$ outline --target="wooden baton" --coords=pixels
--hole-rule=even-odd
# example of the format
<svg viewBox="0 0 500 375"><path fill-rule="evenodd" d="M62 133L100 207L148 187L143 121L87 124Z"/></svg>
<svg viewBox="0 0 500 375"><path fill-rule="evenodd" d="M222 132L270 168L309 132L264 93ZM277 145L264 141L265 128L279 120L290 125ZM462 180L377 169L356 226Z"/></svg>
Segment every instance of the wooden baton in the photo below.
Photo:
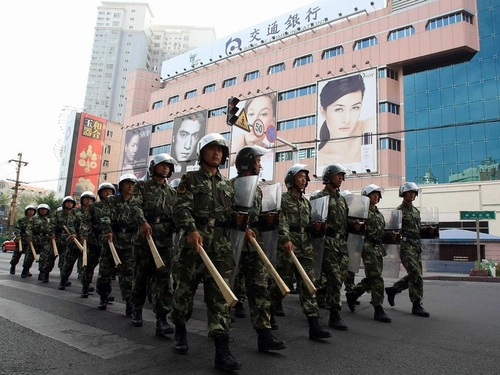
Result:
<svg viewBox="0 0 500 375"><path fill-rule="evenodd" d="M305 271L293 251L292 250L289 254L298 270L309 292L313 295L315 294L317 290Z"/></svg>
<svg viewBox="0 0 500 375"><path fill-rule="evenodd" d="M32 242L29 242L31 250L33 256L35 261L38 262L39 260Z"/></svg>
<svg viewBox="0 0 500 375"><path fill-rule="evenodd" d="M119 268L121 265L122 264L115 247L113 242L110 238L108 241L108 242L115 265L115 267Z"/></svg>
<svg viewBox="0 0 500 375"><path fill-rule="evenodd" d="M51 242L53 249L53 253L54 257L58 257L59 255L55 239L53 238L52 237Z"/></svg>
<svg viewBox="0 0 500 375"><path fill-rule="evenodd" d="M79 250L82 252L84 251L84 249L82 245L75 236L73 239L73 241ZM68 235L72 235L71 234L68 228L64 225L63 226Z"/></svg>
<svg viewBox="0 0 500 375"><path fill-rule="evenodd" d="M20 253L22 253L23 252L22 241L20 236L18 239L19 254Z"/></svg>
<svg viewBox="0 0 500 375"><path fill-rule="evenodd" d="M147 241L149 245L151 252L157 268L159 270L165 268L165 265L163 261L151 236L152 235L148 235L147 237Z"/></svg>
<svg viewBox="0 0 500 375"><path fill-rule="evenodd" d="M252 238L252 245L257 251L257 252L265 264L280 290L284 297L290 293L290 290L286 284L280 276L260 246L255 238Z"/></svg>
<svg viewBox="0 0 500 375"><path fill-rule="evenodd" d="M199 246L198 251L207 268L214 279L220 290L226 302L230 307L234 307L238 302L238 300L234 294L231 290L229 286L224 280L205 251L203 247Z"/></svg>
<svg viewBox="0 0 500 375"><path fill-rule="evenodd" d="M87 241L85 240L83 241L82 262L82 267L86 267L88 262L87 255Z"/></svg>

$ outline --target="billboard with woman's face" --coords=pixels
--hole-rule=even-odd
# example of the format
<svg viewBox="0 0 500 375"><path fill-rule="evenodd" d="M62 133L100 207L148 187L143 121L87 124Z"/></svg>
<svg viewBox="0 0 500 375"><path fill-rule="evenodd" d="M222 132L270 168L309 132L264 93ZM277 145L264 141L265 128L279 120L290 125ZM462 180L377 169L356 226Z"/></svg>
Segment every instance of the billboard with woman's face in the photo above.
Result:
<svg viewBox="0 0 500 375"><path fill-rule="evenodd" d="M129 173L134 173L138 179L146 175L151 134L151 127L144 127L139 129L128 130L125 135L125 143L123 153L121 172L122 174Z"/></svg>
<svg viewBox="0 0 500 375"><path fill-rule="evenodd" d="M272 181L274 172L275 143L277 132L277 98L275 92L247 99L238 103L238 107L242 109L237 113L238 117L244 110L250 130L246 131L234 125L232 127L231 141L230 178L237 176L237 172L234 165L236 153L243 147L248 146L260 146L267 150L267 153L261 157L261 168L260 177L268 181Z"/></svg>
<svg viewBox="0 0 500 375"><path fill-rule="evenodd" d="M316 174L320 176L327 165L338 163L358 173L374 172L378 170L377 147L377 93L376 68L341 77L318 82L318 106L317 110L318 116L317 138L319 142L317 154Z"/></svg>

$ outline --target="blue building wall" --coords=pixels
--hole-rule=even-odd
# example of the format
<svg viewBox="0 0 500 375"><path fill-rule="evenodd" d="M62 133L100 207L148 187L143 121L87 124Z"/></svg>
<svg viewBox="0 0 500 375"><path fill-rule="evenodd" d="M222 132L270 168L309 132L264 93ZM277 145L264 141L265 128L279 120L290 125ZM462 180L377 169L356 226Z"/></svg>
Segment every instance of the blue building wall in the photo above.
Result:
<svg viewBox="0 0 500 375"><path fill-rule="evenodd" d="M477 0L478 14L472 22L479 22L480 50L470 61L412 74L404 76L406 163L406 179L418 183L428 170L438 179L438 183L448 183L451 174L478 167L484 160L490 158L500 164L500 0Z"/></svg>

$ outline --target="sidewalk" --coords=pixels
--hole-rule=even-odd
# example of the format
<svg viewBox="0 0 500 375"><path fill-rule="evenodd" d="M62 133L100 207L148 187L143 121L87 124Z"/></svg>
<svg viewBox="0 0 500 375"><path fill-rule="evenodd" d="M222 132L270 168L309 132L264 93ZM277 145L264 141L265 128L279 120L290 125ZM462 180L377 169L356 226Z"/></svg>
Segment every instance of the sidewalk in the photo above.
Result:
<svg viewBox="0 0 500 375"><path fill-rule="evenodd" d="M453 281L458 281L481 282L493 282L500 283L500 277L494 277L486 276L488 277L474 276L470 276L467 274L450 273L428 272L424 272L423 277L424 280L430 280Z"/></svg>

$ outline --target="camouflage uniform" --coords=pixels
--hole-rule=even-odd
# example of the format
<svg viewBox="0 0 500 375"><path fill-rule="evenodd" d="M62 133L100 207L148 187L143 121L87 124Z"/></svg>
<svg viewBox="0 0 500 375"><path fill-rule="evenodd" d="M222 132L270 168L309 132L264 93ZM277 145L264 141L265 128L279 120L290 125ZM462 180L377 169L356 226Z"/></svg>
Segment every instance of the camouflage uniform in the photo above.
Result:
<svg viewBox="0 0 500 375"><path fill-rule="evenodd" d="M15 243L16 245L10 263L14 268L18 264L22 254L19 248L19 239L21 239L23 247L23 251L26 255L30 251L28 242L26 238L26 231L27 225L30 219L26 216L18 220L14 229L14 234L16 238ZM32 263L33 259L31 262Z"/></svg>
<svg viewBox="0 0 500 375"><path fill-rule="evenodd" d="M164 315L170 312L172 304L172 287L170 277L173 241L172 236L174 229L172 218L172 207L175 201L175 190L166 183L160 185L154 178L143 181L139 181L135 184L130 209L132 217L135 221L136 228L146 222L152 227L152 236L165 267L157 270L147 239L137 230L133 236L134 276L131 298L134 310L141 310L146 300L148 282L153 278L151 289L153 310L157 315Z"/></svg>
<svg viewBox="0 0 500 375"><path fill-rule="evenodd" d="M63 268L64 262L66 258L66 253L69 242L69 236L64 227L64 226L68 227L68 223L70 216L70 211L61 210L56 212L53 218L54 226L54 231L56 243L58 250L59 256L58 263L58 267L61 271Z"/></svg>
<svg viewBox="0 0 500 375"><path fill-rule="evenodd" d="M341 288L347 276L347 270L349 261L347 245L348 213L348 207L344 197L337 191L333 193L326 187L311 199L313 200L330 195L329 202L324 254L322 265L322 274L326 277L325 288L326 286L325 295L326 304L329 309L337 312L341 310Z"/></svg>
<svg viewBox="0 0 500 375"><path fill-rule="evenodd" d="M126 202L122 195L107 196L102 209L102 234L113 233L113 243L122 264L118 272L119 276L119 282L122 299L126 300L131 297L134 268L134 260L132 246L132 236L137 227L134 223L130 209L130 200ZM115 264L108 242L103 242L99 271L96 286L97 293L101 296L108 296L111 291L111 274L115 268Z"/></svg>
<svg viewBox="0 0 500 375"><path fill-rule="evenodd" d="M422 260L422 250L420 237L422 232L427 232L429 228L422 228L420 216L420 211L412 205L410 206L404 202L396 208L402 211L403 216L402 223L402 237L400 255L402 264L407 271L407 275L395 283L393 287L397 293L409 288L409 295L411 302L417 302L421 300L423 295Z"/></svg>
<svg viewBox="0 0 500 375"><path fill-rule="evenodd" d="M311 206L309 201L304 196L297 198L290 189L287 193L283 193L281 206L280 219L279 239L276 270L282 278L289 288L291 288L293 275L295 274L297 282L297 289L303 313L308 317L318 317L318 305L315 296L310 293L304 283L301 276L299 275L291 258L282 248L283 244L290 241L294 244L294 253L311 280L315 280L314 273L314 252L310 240L309 230ZM278 303L282 300L283 296L277 285L273 284L270 291L271 298L272 310L276 309Z"/></svg>
<svg viewBox="0 0 500 375"><path fill-rule="evenodd" d="M199 282L203 279L205 302L208 309L208 336L213 337L220 335L228 335L230 323L230 319L227 304L215 281L205 266L201 257L187 241L187 234L197 230L203 239L203 247L226 283L231 279L235 265L230 240L227 234L229 221L233 212L234 190L230 182L218 170L216 174L209 173L202 168L200 170L186 173L182 178L177 190L177 201L174 207L174 219L176 226L186 233L180 240L179 247L179 253L174 269L174 275L177 286L174 296L174 308L171 314L171 320L176 326L185 324L190 319L193 309L193 299Z"/></svg>
<svg viewBox="0 0 500 375"><path fill-rule="evenodd" d="M365 277L359 283L354 286L353 291L358 297L366 292L371 291L371 303L374 307L383 305L384 295L384 281L382 276L383 266L383 257L387 255L381 241L384 232L385 222L384 217L380 212L376 206L374 208L370 208L367 220L366 228L364 234L364 238L362 256L365 273Z"/></svg>
<svg viewBox="0 0 500 375"><path fill-rule="evenodd" d="M53 236L53 226L48 214L45 216L41 216L37 214L29 221L26 230L26 237L28 241L32 241L34 247L37 254L40 254L39 261L40 279L42 279L43 275L47 275L43 281L48 283L48 275L53 268L55 259L50 241ZM30 267L32 263L25 265Z"/></svg>
<svg viewBox="0 0 500 375"><path fill-rule="evenodd" d="M82 258L82 252L76 245L72 240L68 245L66 250L65 259L63 263L63 267L60 272L61 276L61 286L67 281L71 274L75 264L77 260ZM80 229L81 218L83 215L82 207L78 207L71 210L68 220L68 229L70 233L76 235L76 239L78 239L81 244Z"/></svg>

